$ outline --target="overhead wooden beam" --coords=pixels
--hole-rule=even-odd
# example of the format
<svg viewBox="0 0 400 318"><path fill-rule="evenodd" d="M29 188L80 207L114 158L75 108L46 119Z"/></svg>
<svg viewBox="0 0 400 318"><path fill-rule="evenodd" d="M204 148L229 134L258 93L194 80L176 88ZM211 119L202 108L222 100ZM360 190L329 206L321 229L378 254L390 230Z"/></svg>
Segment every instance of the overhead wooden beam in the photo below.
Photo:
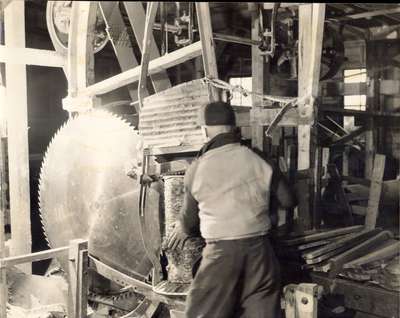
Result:
<svg viewBox="0 0 400 318"><path fill-rule="evenodd" d="M277 115L281 109L263 109L259 107L253 107L250 112L250 121L251 125L266 126L270 125L273 120ZM282 119L278 124L278 126L283 127L297 127L299 121L299 117L298 113L296 109L290 109L285 114Z"/></svg>
<svg viewBox="0 0 400 318"><path fill-rule="evenodd" d="M135 35L136 40L141 51L143 53L143 48L144 28L146 16L142 3L143 2L129 1L124 1L123 3L129 19L130 24ZM155 92L159 92L171 87L171 83L167 73L165 70L160 70L160 72L154 73L150 76ZM150 60L156 59L160 57L160 53L152 33L149 40L151 42L149 50L150 56Z"/></svg>
<svg viewBox="0 0 400 318"><path fill-rule="evenodd" d="M4 63L15 64L20 64L40 66L55 67L64 67L66 63L66 58L59 53L55 51L36 49L29 48L11 47L7 47L4 45L0 45L0 62Z"/></svg>
<svg viewBox="0 0 400 318"><path fill-rule="evenodd" d="M309 170L309 180L302 180L305 184L301 186L305 194L299 198L299 213L300 227L304 229L310 228L314 206L314 200L315 182L314 177L316 174L314 170L318 165L315 163L316 159L316 144L315 135L313 132L317 111L314 106L315 100L318 96L323 35L326 4L303 4L299 6L299 56L298 95L300 102L298 105L299 121L298 130L298 170Z"/></svg>
<svg viewBox="0 0 400 318"><path fill-rule="evenodd" d="M11 249L11 255L19 255L31 253L31 236L29 162L27 110L27 89L26 66L6 63L5 65L6 75L6 106L8 145L8 158L10 209L12 234ZM25 48L25 1L13 1L4 10L5 42L5 46ZM31 273L31 264L23 264L19 265L20 269L27 273Z"/></svg>
<svg viewBox="0 0 400 318"><path fill-rule="evenodd" d="M199 41L190 45L158 58L150 61L149 65L148 74L151 75L189 60L201 55L201 44ZM80 95L85 96L90 96L101 95L139 80L140 72L140 68L139 66L112 77L87 87L80 91Z"/></svg>

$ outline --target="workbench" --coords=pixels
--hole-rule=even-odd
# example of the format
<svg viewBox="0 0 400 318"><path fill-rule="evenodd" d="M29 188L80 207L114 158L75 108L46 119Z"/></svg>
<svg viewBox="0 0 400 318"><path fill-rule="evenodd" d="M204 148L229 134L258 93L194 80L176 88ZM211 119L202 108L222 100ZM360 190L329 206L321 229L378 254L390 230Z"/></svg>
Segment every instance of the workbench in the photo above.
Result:
<svg viewBox="0 0 400 318"><path fill-rule="evenodd" d="M400 294L399 292L387 290L373 285L340 278L329 278L326 273L318 272L312 272L311 275L312 282L324 286L324 293L344 295L345 308L352 309L360 312L359 317L372 317L376 316L382 318L398 318L400 315Z"/></svg>

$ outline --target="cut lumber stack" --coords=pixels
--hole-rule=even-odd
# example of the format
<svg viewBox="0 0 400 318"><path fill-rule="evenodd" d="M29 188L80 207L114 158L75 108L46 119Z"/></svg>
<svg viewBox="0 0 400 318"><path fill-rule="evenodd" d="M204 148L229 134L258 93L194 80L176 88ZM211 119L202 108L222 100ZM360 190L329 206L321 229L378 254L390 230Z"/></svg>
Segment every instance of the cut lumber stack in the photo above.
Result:
<svg viewBox="0 0 400 318"><path fill-rule="evenodd" d="M391 259L400 253L400 243L394 239L391 232L380 229L365 229L364 226L352 226L338 229L316 231L297 235L293 234L277 239L277 253L280 258L298 263L301 268L316 271L328 272L330 277L334 277L338 274L360 269L360 266L371 262Z"/></svg>

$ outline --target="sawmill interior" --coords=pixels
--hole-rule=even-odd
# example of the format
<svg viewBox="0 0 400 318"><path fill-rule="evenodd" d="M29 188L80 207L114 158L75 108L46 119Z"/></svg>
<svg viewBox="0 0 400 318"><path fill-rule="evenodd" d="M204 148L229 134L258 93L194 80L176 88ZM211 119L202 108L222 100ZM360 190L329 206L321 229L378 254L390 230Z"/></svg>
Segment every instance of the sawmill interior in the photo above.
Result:
<svg viewBox="0 0 400 318"><path fill-rule="evenodd" d="M251 317L282 318L400 318L400 4L394 3L137 2L129 1L86 1L0 0L0 229L0 318L99 318L112 317L197 318ZM282 187L291 203L283 203Z"/></svg>

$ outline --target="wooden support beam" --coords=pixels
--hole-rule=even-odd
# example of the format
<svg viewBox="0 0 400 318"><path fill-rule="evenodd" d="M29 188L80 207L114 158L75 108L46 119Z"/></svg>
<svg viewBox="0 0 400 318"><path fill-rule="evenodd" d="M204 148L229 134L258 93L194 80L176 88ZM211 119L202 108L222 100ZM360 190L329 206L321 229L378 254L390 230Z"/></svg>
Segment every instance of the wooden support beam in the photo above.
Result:
<svg viewBox="0 0 400 318"><path fill-rule="evenodd" d="M156 59L150 61L149 65L148 74L151 75L184 62L201 55L201 44L199 41ZM92 96L104 94L139 80L140 72L140 66L134 68L117 75L84 88L78 93L83 96Z"/></svg>
<svg viewBox="0 0 400 318"><path fill-rule="evenodd" d="M87 252L88 245L87 241L78 239L70 242L69 251L69 268L68 275L69 279L68 298L68 317L75 318L79 318L86 317L87 315L88 269L88 250Z"/></svg>
<svg viewBox="0 0 400 318"><path fill-rule="evenodd" d="M315 169L316 154L315 149L316 142L315 137L316 133L313 133L315 120L317 113L313 103L318 96L320 71L325 11L326 4L304 4L299 6L299 63L298 92L299 98L302 102L298 106L299 117L298 134L298 170ZM304 229L310 229L314 204L314 179L315 173L310 173L310 179L300 181L299 188L302 188L305 194L299 197L299 215L300 227Z"/></svg>
<svg viewBox="0 0 400 318"><path fill-rule="evenodd" d="M6 71L6 109L7 117L9 185L10 205L12 236L11 255L18 255L31 253L30 187L29 176L28 124L27 121L27 93L26 66L6 63L5 67ZM24 1L13 1L4 10L5 42L5 46L25 48L25 18ZM31 272L31 264L23 264L18 267L29 275Z"/></svg>
<svg viewBox="0 0 400 318"><path fill-rule="evenodd" d="M126 11L136 39L141 52L143 52L143 48L144 28L146 16L143 6L141 2L128 1L124 1L123 3ZM159 92L171 87L171 83L167 73L164 69L157 73L153 73L150 77L154 87L155 92ZM160 53L152 33L149 40L151 44L149 49L150 59L151 61L160 57Z"/></svg>
<svg viewBox="0 0 400 318"><path fill-rule="evenodd" d="M344 116L354 116L357 118L363 118L374 117L378 118L380 117L384 119L387 118L392 118L396 119L400 117L399 113L392 112L372 111L368 110L364 111L348 109L345 109L336 107L326 106L320 107L320 111L326 113L341 114Z"/></svg>
<svg viewBox="0 0 400 318"><path fill-rule="evenodd" d="M5 221L7 188L6 171L6 127L5 116L6 94L6 90L1 72L0 73L0 258L8 257L5 244ZM8 299L8 288L6 278L6 269L0 269L0 317L6 317L6 306ZM3 43L3 23L0 17L0 44ZM2 9L0 9L0 16L2 16Z"/></svg>
<svg viewBox="0 0 400 318"><path fill-rule="evenodd" d="M34 253L30 253L25 255L21 255L10 257L6 257L1 259L0 262L0 268L8 267L8 268L24 263L30 263L34 262L48 259L55 258L66 253L69 249L68 245L67 247L61 247L49 250L46 250Z"/></svg>
<svg viewBox="0 0 400 318"><path fill-rule="evenodd" d="M91 1L76 1L72 2L70 29L68 41L68 95L74 97L78 94L79 91L94 83L94 37L95 25L97 14L97 2Z"/></svg>
<svg viewBox="0 0 400 318"><path fill-rule="evenodd" d="M265 109L258 107L253 107L250 111L250 121L251 125L265 126L270 125L273 120L280 111L282 109ZM298 113L296 109L291 109L287 111L287 112L278 124L278 126L283 127L296 127L299 121L299 117Z"/></svg>
<svg viewBox="0 0 400 318"><path fill-rule="evenodd" d="M258 46L252 45L251 49L252 65L252 91L260 94L264 94L264 57L261 52ZM264 137L264 127L257 123L252 124L252 147L258 148L259 150L263 151ZM252 40L259 41L260 24L258 12L252 12L251 32L251 36ZM260 107L263 101L262 98L252 94L252 105L253 107L251 113L254 119L257 117L257 112L261 112Z"/></svg>
<svg viewBox="0 0 400 318"><path fill-rule="evenodd" d="M140 69L140 73L138 87L138 91L139 111L143 106L143 101L144 93L146 89L146 81L147 77L150 58L152 41L152 36L153 26L158 8L159 4L158 2L149 2L147 8L145 25L144 26L144 33L142 47L142 56Z"/></svg>
<svg viewBox="0 0 400 318"><path fill-rule="evenodd" d="M376 61L379 57L373 44L369 46L367 43L366 55L367 53L366 63L367 75L369 79L368 87L367 92L367 96L366 111L371 112L380 110L380 81L380 71L374 71ZM372 175L374 157L377 149L377 144L376 140L377 134L376 128L375 121L373 117L369 117L366 121L366 125L367 129L365 133L365 178L370 179Z"/></svg>
<svg viewBox="0 0 400 318"><path fill-rule="evenodd" d="M365 83L353 83L331 82L324 82L320 84L321 95L324 96L343 96L352 95L366 95L367 91L367 84Z"/></svg>
<svg viewBox="0 0 400 318"><path fill-rule="evenodd" d="M4 45L0 45L0 62L4 63L13 64L20 64L40 66L55 67L64 67L66 63L66 58L59 53L55 51L37 49L16 47L7 47Z"/></svg>
<svg viewBox="0 0 400 318"><path fill-rule="evenodd" d="M400 6L396 8L385 9L379 10L370 11L354 14L348 15L341 17L335 18L331 18L331 20L342 21L347 21L351 20L364 19L364 18L368 19L373 17L386 15L400 13Z"/></svg>
<svg viewBox="0 0 400 318"><path fill-rule="evenodd" d="M104 1L99 2L100 7L104 14L104 17L107 22L109 28L110 40L113 46L114 50L116 56L122 72L126 71L135 67L139 65L139 64L135 56L131 45L129 45L129 36L121 13L119 7L118 2ZM128 85L128 91L131 98L133 102L137 100L138 96L137 88L133 85ZM144 93L146 97L148 95L147 90Z"/></svg>
<svg viewBox="0 0 400 318"><path fill-rule="evenodd" d="M367 87L367 83L348 83L330 82L321 83L320 87L322 96L343 96L352 95L367 95L368 91ZM400 80L380 80L380 95L400 95Z"/></svg>
<svg viewBox="0 0 400 318"><path fill-rule="evenodd" d="M375 156L373 172L371 179L371 184L368 203L367 212L365 221L365 225L366 229L371 229L375 228L377 219L379 212L379 207L381 196L382 191L383 177L385 166L385 162L386 156L379 154Z"/></svg>
<svg viewBox="0 0 400 318"><path fill-rule="evenodd" d="M210 10L208 2L195 2L199 32L200 36L200 40L202 48L202 53L204 73L206 77L218 79L218 72L215 51L215 45L213 37ZM220 99L218 90L211 86L211 100L215 100L215 101Z"/></svg>
<svg viewBox="0 0 400 318"><path fill-rule="evenodd" d="M362 126L348 134L333 142L333 143L329 145L332 146L342 145L352 140L357 137L361 134L365 132L366 128L363 126Z"/></svg>

